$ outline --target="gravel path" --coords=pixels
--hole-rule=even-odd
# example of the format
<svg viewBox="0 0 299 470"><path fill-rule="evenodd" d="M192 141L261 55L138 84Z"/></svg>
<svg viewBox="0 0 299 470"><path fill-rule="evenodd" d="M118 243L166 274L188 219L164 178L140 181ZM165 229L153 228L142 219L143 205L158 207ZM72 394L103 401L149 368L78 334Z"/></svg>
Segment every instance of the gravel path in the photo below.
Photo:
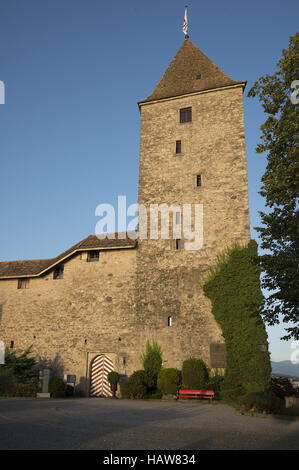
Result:
<svg viewBox="0 0 299 470"><path fill-rule="evenodd" d="M299 421L273 418L264 418L238 415L231 407L222 404L193 401L137 401L90 398L80 399L18 399L0 398L0 449L96 449L113 450L162 449L167 450L246 449L299 449Z"/></svg>

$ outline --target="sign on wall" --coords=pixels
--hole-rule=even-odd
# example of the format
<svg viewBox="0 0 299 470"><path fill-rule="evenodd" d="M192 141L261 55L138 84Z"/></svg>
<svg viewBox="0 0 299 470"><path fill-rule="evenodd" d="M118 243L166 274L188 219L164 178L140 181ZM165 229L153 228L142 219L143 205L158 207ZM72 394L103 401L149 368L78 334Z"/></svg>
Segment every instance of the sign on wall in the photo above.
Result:
<svg viewBox="0 0 299 470"><path fill-rule="evenodd" d="M210 346L210 355L211 367L214 368L226 368L226 347L225 343L211 343Z"/></svg>
<svg viewBox="0 0 299 470"><path fill-rule="evenodd" d="M67 383L71 383L75 384L76 382L76 375L67 375Z"/></svg>

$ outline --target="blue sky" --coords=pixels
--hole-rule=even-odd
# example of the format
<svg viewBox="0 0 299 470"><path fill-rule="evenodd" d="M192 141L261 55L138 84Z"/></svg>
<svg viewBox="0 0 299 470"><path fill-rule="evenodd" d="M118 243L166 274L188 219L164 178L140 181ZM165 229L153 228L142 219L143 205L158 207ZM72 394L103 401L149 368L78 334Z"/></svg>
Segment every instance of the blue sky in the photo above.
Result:
<svg viewBox="0 0 299 470"><path fill-rule="evenodd" d="M55 256L94 231L97 220L94 213L97 205L104 202L115 204L118 195L127 195L128 205L137 201L140 116L136 102L148 96L159 80L183 41L182 26L185 2L177 0L149 1L140 0L104 2L99 0L0 0L0 79L6 86L6 105L0 105L0 146L1 168L0 205L1 224L0 237L0 260L47 258ZM265 168L265 157L254 153L260 134L259 128L265 117L258 101L246 98L246 93L258 77L274 71L282 49L288 47L289 38L298 28L299 3L295 0L275 1L264 0L247 2L217 0L213 2L188 2L189 38L232 79L249 81L244 97L245 125L252 238L258 238L253 227L259 224L258 210L263 210L264 201L258 194L260 180ZM273 360L290 359L290 344L278 340L282 335L282 327L267 328Z"/></svg>

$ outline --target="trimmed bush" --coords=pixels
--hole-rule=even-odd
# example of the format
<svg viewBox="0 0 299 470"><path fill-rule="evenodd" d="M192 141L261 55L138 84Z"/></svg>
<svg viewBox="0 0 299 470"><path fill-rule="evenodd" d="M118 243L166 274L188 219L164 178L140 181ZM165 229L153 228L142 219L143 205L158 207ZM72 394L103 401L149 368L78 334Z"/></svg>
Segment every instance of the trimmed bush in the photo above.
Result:
<svg viewBox="0 0 299 470"><path fill-rule="evenodd" d="M155 390L155 391L149 394L148 394L146 398L157 399L161 399L163 395L163 393L159 390Z"/></svg>
<svg viewBox="0 0 299 470"><path fill-rule="evenodd" d="M120 387L122 398L144 398L147 393L147 382L148 378L146 372L143 370L137 370L129 377L128 381L122 383Z"/></svg>
<svg viewBox="0 0 299 470"><path fill-rule="evenodd" d="M114 384L114 385L118 383L119 379L119 374L117 372L113 371L112 370L109 374L108 372L107 379L110 384Z"/></svg>
<svg viewBox="0 0 299 470"><path fill-rule="evenodd" d="M137 370L139 371L135 371L129 378L128 381L133 384L140 384L146 387L147 388L148 381L148 377L145 371L143 370Z"/></svg>
<svg viewBox="0 0 299 470"><path fill-rule="evenodd" d="M155 390L157 387L157 382L158 374L162 366L162 352L161 348L155 340L152 345L147 341L146 345L146 349L145 353L141 356L141 360L145 371L147 376L147 385L150 390Z"/></svg>
<svg viewBox="0 0 299 470"><path fill-rule="evenodd" d="M215 391L217 394L222 389L224 380L224 377L220 375L216 375L214 376L209 378L207 385L207 389Z"/></svg>
<svg viewBox="0 0 299 470"><path fill-rule="evenodd" d="M74 387L71 385L67 384L65 387L65 396L68 397L73 397L74 395Z"/></svg>
<svg viewBox="0 0 299 470"><path fill-rule="evenodd" d="M173 368L164 368L159 371L157 383L158 388L162 393L163 395L172 394L176 394L179 386L180 379L178 370Z"/></svg>
<svg viewBox="0 0 299 470"><path fill-rule="evenodd" d="M127 381L120 383L120 387L121 397L125 399L130 398L131 388L131 384Z"/></svg>
<svg viewBox="0 0 299 470"><path fill-rule="evenodd" d="M182 378L184 387L192 389L205 389L209 380L209 376L207 368L205 364L202 360L195 358L191 358L184 361L182 367Z"/></svg>
<svg viewBox="0 0 299 470"><path fill-rule="evenodd" d="M284 406L284 400L278 397L274 392L270 390L266 390L265 392L258 392L245 395L242 399L242 403L247 411L265 412L271 414L279 414L283 410Z"/></svg>
<svg viewBox="0 0 299 470"><path fill-rule="evenodd" d="M65 397L65 385L62 379L60 378L52 378L51 380L50 378L49 388L49 392L53 398L61 398Z"/></svg>
<svg viewBox="0 0 299 470"><path fill-rule="evenodd" d="M132 382L128 381L122 383L120 387L121 394L122 398L143 398L146 396L147 390L146 386L139 382Z"/></svg>

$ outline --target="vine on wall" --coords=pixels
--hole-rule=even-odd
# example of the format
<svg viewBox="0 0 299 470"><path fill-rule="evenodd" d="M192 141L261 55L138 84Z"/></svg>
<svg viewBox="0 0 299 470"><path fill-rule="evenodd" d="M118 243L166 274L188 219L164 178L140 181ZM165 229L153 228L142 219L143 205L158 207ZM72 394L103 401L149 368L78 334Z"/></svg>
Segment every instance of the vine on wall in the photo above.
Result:
<svg viewBox="0 0 299 470"><path fill-rule="evenodd" d="M257 243L252 239L247 246L243 247L236 245L221 256L216 267L211 270L203 286L204 293L211 300L213 313L217 322L220 326L226 343L227 355L227 366L224 379L224 388L233 388L241 386L248 392L261 391L264 387L264 380L269 386L271 373L270 356L268 350L264 353L261 351L260 344L267 341L267 334L260 314L263 297L260 286L260 269L258 264Z"/></svg>

